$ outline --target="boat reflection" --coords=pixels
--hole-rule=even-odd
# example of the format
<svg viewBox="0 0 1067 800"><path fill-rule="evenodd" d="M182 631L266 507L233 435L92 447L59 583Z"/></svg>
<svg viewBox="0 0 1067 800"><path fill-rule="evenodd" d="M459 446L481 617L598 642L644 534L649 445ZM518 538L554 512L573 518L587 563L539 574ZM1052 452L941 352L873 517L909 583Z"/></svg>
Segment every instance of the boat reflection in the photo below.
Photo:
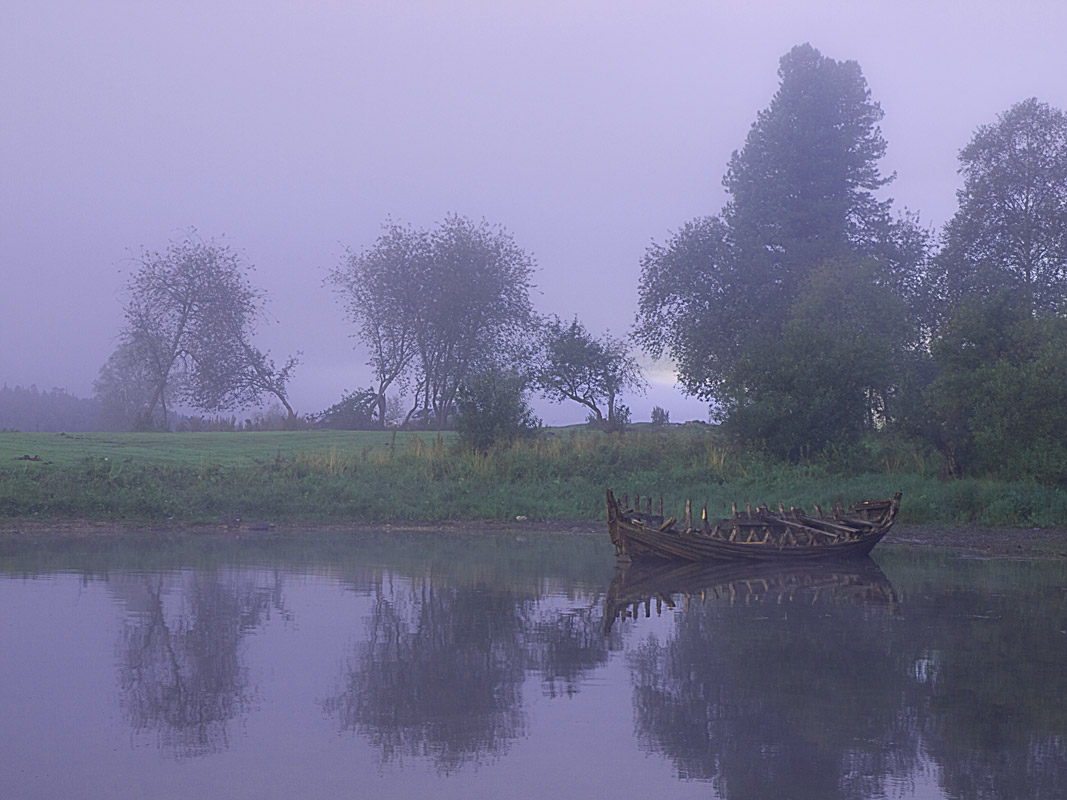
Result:
<svg viewBox="0 0 1067 800"><path fill-rule="evenodd" d="M676 563L620 562L605 599L604 634L610 633L616 621L651 616L653 608L658 616L665 608L674 610L680 601L686 611L695 600L702 604L711 601L750 605L769 603L850 603L868 606L894 607L898 601L892 585L873 559L865 558L832 563L786 564L725 562L713 563Z"/></svg>

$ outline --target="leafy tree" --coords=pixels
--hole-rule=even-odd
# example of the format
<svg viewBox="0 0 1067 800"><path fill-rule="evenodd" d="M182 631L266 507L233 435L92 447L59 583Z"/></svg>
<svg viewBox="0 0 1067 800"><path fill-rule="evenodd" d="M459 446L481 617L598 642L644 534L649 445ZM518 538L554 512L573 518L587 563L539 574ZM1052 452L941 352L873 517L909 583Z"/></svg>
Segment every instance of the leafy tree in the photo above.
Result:
<svg viewBox="0 0 1067 800"><path fill-rule="evenodd" d="M928 438L944 453L950 472L957 476L965 474L998 474L1010 478L1030 476L1043 481L1061 481L1067 470L1067 319L1053 314L1032 315L1027 298L1005 287L986 297L972 296L962 302L930 347L937 374L927 390Z"/></svg>
<svg viewBox="0 0 1067 800"><path fill-rule="evenodd" d="M834 259L817 268L794 302L778 338L765 340L762 358L740 360L730 377L739 386L732 405L727 406L727 428L781 456L797 458L839 442L853 441L887 421L902 367L904 345L911 333L903 298L872 280L870 264Z"/></svg>
<svg viewBox="0 0 1067 800"><path fill-rule="evenodd" d="M342 299L349 318L359 326L358 338L370 351L369 365L373 369L377 386L374 407L378 427L384 427L386 420L387 391L395 384L401 383L418 354L414 326L419 312L419 276L428 269L424 262L429 258L430 249L427 234L388 220L373 246L358 253L349 250L339 266L332 271L328 279Z"/></svg>
<svg viewBox="0 0 1067 800"><path fill-rule="evenodd" d="M659 406L654 406L651 412L651 424L656 427L667 427L670 423L670 418L669 411Z"/></svg>
<svg viewBox="0 0 1067 800"><path fill-rule="evenodd" d="M896 295L909 301L903 310L910 330L894 339L896 349L919 341L921 276L928 248L928 235L913 218L891 219L889 201L877 200L875 193L892 179L881 175L878 164L887 146L877 125L882 116L855 61L834 62L809 45L800 45L781 58L780 86L769 107L758 115L741 150L733 154L723 183L731 196L720 217L702 217L684 226L666 245L652 245L643 258L637 338L656 357L666 354L675 362L685 390L712 402L746 438L769 442L768 425L796 429L796 419L819 419L827 399L805 391L795 359L809 354L800 343L824 323L810 315L818 304L811 295L821 269L839 273L848 264L847 280L861 281L849 289L858 297ZM848 406L850 416L843 431L862 429L883 398L871 394L869 407ZM884 350L881 341L855 345L861 349Z"/></svg>
<svg viewBox="0 0 1067 800"><path fill-rule="evenodd" d="M993 124L980 127L960 154L960 170L965 182L958 194L959 208L944 230L944 246L936 262L940 292L948 314L967 294L986 294L1006 286L1022 295L1034 311L1067 309L1067 114L1033 98L1014 105Z"/></svg>
<svg viewBox="0 0 1067 800"><path fill-rule="evenodd" d="M723 183L730 196L723 214L748 266L762 271L761 294L753 300L773 317L811 270L824 261L874 244L888 217L888 203L876 200L872 193L892 180L881 175L877 165L887 149L878 124L884 114L873 100L856 61L838 62L823 56L807 43L794 48L781 59L779 70L780 86L768 109L759 113L742 150L733 153Z"/></svg>
<svg viewBox="0 0 1067 800"><path fill-rule="evenodd" d="M272 396L284 407L287 414L286 426L293 428L297 423L297 415L288 399L287 385L294 369L299 363L298 356L289 356L281 367L277 367L271 358L252 344L251 320L246 318L244 329L232 329L227 337L201 350L196 360L196 376L190 398L196 408L207 411L218 411L262 403L264 395Z"/></svg>
<svg viewBox="0 0 1067 800"><path fill-rule="evenodd" d="M509 442L517 438L533 435L539 430L540 423L530 407L526 397L526 379L517 372L492 368L468 378L460 388L457 397L456 429L462 442L473 449L482 450L497 442Z"/></svg>
<svg viewBox="0 0 1067 800"><path fill-rule="evenodd" d="M593 337L577 318L567 323L554 316L544 321L540 351L535 368L534 382L546 397L556 402L571 400L584 406L589 410L592 423L605 430L614 430L624 425L629 413L620 402L620 394L627 389L643 389L644 383L640 368L626 344L606 333L599 338Z"/></svg>
<svg viewBox="0 0 1067 800"><path fill-rule="evenodd" d="M440 427L445 427L459 388L468 376L496 365L522 362L523 335L532 329L534 318L529 298L533 262L503 229L453 215L446 218L430 235L431 269L424 273L418 296L423 302L415 327L421 365L417 388L422 394L421 407L433 413Z"/></svg>
<svg viewBox="0 0 1067 800"><path fill-rule="evenodd" d="M639 287L639 313L634 335L639 344L655 358L669 357L677 368L680 383L688 393L710 400L722 397L723 378L736 360L746 328L745 276L740 274L728 227L719 217L701 217L688 222L663 245L653 243L641 260L642 272Z"/></svg>
<svg viewBox="0 0 1067 800"><path fill-rule="evenodd" d="M139 352L138 341L128 341L119 344L102 367L93 385L94 394L100 405L99 425L102 430L123 431L138 427L157 427L163 425L162 414L157 413L146 416L146 410L156 388L156 379L151 369L147 352ZM160 405L164 408L170 404L174 386L173 380L165 388Z"/></svg>
<svg viewBox="0 0 1067 800"><path fill-rule="evenodd" d="M138 267L127 283L126 324L122 331L120 347L127 348L123 358L137 357L153 389L141 414L142 424L147 423L160 405L163 424L167 424L167 399L187 400L196 408L206 411L217 411L259 401L263 393L270 393L287 405L284 387L297 360L290 358L280 370L250 342L254 325L262 314L263 296L247 279L248 268L234 249L214 241L203 242L192 230L183 241L172 242L164 252L143 251Z"/></svg>
<svg viewBox="0 0 1067 800"><path fill-rule="evenodd" d="M379 419L384 408L384 388L409 376L414 382L414 403L408 416L431 418L435 427L447 427L461 385L471 375L495 366L524 362L523 341L535 322L529 297L534 262L502 228L451 214L430 233L389 223L373 248L355 257L350 254L329 277L346 302L349 317L360 325L358 336L369 349L378 384Z"/></svg>
<svg viewBox="0 0 1067 800"><path fill-rule="evenodd" d="M929 380L910 427L942 452L950 474L990 474L1058 481L1067 468L1067 417L1062 409L1067 398L1067 341L1062 314L1067 308L1067 115L1032 98L1013 106L992 124L980 127L960 154L960 171L965 182L958 193L959 209L943 232L943 248L933 262L939 324L932 338Z"/></svg>

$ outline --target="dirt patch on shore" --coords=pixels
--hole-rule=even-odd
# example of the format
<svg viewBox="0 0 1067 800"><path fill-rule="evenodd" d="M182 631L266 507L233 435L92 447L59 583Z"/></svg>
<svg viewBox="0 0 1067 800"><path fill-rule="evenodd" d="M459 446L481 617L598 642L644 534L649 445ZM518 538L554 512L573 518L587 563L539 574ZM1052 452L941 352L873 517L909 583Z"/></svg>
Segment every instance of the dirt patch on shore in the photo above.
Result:
<svg viewBox="0 0 1067 800"><path fill-rule="evenodd" d="M887 544L907 546L946 548L960 555L993 558L1048 558L1067 559L1067 528L1015 528L895 525L883 542Z"/></svg>
<svg viewBox="0 0 1067 800"><path fill-rule="evenodd" d="M215 523L187 523L177 522L151 523L68 520L46 522L37 520L0 520L0 536L39 535L78 538L137 533L180 535L257 534L268 533L292 535L322 533L400 532L498 534L504 533L531 536L543 534L606 535L606 525L600 521L574 520L454 521L430 523L353 523L291 522L277 523L237 520ZM1028 559L1039 558L1067 559L1067 528L1006 528L902 525L897 524L884 541L895 546L947 549L957 554L975 557Z"/></svg>

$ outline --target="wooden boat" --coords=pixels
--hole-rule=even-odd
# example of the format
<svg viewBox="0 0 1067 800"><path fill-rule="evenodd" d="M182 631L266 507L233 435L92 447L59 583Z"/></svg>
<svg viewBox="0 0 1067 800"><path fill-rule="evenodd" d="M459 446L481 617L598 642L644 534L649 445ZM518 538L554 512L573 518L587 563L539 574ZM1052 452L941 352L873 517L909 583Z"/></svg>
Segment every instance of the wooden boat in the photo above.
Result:
<svg viewBox="0 0 1067 800"><path fill-rule="evenodd" d="M645 510L641 511L641 497L637 496L631 509L626 494L618 501L609 488L607 492L607 514L609 531L618 559L623 561L651 559L692 561L737 560L773 561L794 560L826 560L866 556L888 532L898 513L901 493L890 499L859 502L846 509L838 502L827 514L816 504L814 516L796 508L785 509L780 503L776 513L765 505L740 511L734 506L732 517L709 523L706 506L698 526L693 526L691 504L688 500L681 524L673 517L664 520L661 498L655 515L650 497L645 498Z"/></svg>
<svg viewBox="0 0 1067 800"><path fill-rule="evenodd" d="M620 561L605 599L604 632L609 634L616 621L659 615L666 609L673 610L681 603L687 612L692 604L721 603L731 606L776 605L799 603L806 605L829 604L849 604L892 611L897 605L896 594L889 580L874 561L866 557L836 562L782 562L728 561L706 562L647 560L636 562Z"/></svg>

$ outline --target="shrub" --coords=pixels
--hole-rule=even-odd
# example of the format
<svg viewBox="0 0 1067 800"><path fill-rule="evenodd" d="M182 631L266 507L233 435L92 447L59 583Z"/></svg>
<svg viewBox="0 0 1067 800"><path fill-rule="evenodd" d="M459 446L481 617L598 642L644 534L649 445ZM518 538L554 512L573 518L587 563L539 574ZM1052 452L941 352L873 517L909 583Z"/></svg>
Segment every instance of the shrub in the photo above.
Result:
<svg viewBox="0 0 1067 800"><path fill-rule="evenodd" d="M540 429L540 420L535 417L526 399L526 380L519 374L495 368L491 368L468 379L460 389L457 398L456 428L461 442L466 447L483 451L495 443L533 435Z"/></svg>
<svg viewBox="0 0 1067 800"><path fill-rule="evenodd" d="M373 414L378 398L377 393L372 389L367 388L345 394L340 401L317 415L315 420L322 428L345 430L367 430L377 427Z"/></svg>

